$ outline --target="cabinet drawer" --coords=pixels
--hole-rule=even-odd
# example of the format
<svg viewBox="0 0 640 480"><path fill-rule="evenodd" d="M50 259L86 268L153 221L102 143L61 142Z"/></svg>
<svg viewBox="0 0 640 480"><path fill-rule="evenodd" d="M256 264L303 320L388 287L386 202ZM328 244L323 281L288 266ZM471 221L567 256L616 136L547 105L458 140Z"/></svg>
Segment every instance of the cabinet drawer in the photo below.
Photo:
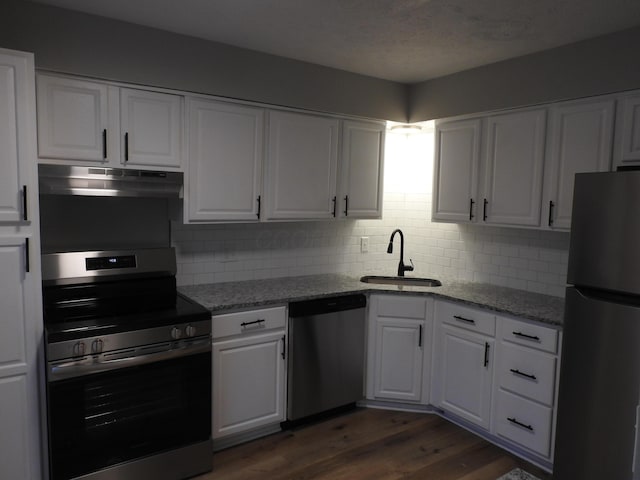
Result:
<svg viewBox="0 0 640 480"><path fill-rule="evenodd" d="M549 457L550 453L551 437L552 409L523 398L500 389L498 393L498 401L495 420L496 433L533 451L545 457Z"/></svg>
<svg viewBox="0 0 640 480"><path fill-rule="evenodd" d="M458 304L440 301L436 301L435 306L435 318L447 324L485 334L491 336L495 336L495 315L488 312L467 307Z"/></svg>
<svg viewBox="0 0 640 480"><path fill-rule="evenodd" d="M382 316L398 318L403 318L424 319L426 315L426 298L414 297L390 296L386 295L384 296L377 296L378 306L378 316Z"/></svg>
<svg viewBox="0 0 640 480"><path fill-rule="evenodd" d="M240 334L257 333L269 329L284 328L286 324L286 307L275 307L266 309L253 310L213 316L212 321L212 334L213 338L223 337Z"/></svg>
<svg viewBox="0 0 640 480"><path fill-rule="evenodd" d="M545 353L503 342L499 345L500 353L498 379L500 387L550 406L553 402L555 381L556 357Z"/></svg>
<svg viewBox="0 0 640 480"><path fill-rule="evenodd" d="M557 353L558 339L558 332L554 329L531 323L523 322L507 318L502 318L502 339L530 347L535 348L553 353Z"/></svg>

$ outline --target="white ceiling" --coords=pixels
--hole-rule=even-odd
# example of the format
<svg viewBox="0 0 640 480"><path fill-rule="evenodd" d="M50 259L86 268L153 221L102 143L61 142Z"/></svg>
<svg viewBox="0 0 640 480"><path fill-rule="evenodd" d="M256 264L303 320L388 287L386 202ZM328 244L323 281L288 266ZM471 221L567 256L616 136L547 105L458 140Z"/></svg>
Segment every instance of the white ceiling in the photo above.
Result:
<svg viewBox="0 0 640 480"><path fill-rule="evenodd" d="M290 58L404 83L413 83L640 25L640 1L636 0L36 0L37 2L85 12Z"/></svg>

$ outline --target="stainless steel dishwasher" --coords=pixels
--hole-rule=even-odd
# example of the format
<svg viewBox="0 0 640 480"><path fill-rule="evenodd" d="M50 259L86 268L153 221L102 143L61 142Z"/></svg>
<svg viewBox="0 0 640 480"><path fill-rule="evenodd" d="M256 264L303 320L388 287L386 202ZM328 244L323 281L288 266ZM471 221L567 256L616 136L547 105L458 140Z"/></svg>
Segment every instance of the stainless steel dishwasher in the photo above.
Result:
<svg viewBox="0 0 640 480"><path fill-rule="evenodd" d="M352 404L363 398L365 346L365 316L366 296L357 294L291 303L289 307L289 338L288 353L287 418L290 422Z"/></svg>

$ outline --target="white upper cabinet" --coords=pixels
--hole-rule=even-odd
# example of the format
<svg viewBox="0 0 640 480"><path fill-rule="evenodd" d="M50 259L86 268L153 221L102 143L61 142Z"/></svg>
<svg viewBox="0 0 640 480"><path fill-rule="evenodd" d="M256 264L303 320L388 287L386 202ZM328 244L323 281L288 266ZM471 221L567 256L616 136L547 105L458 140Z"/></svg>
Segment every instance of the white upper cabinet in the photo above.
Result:
<svg viewBox="0 0 640 480"><path fill-rule="evenodd" d="M270 111L265 188L265 213L267 219L289 220L298 219L328 219L335 216L337 207L336 182L338 151L338 120L333 118L283 111Z"/></svg>
<svg viewBox="0 0 640 480"><path fill-rule="evenodd" d="M67 78L44 75L37 75L37 83L38 149L38 157L47 158L107 162L109 150L108 140L109 126L109 118L108 85Z"/></svg>
<svg viewBox="0 0 640 480"><path fill-rule="evenodd" d="M609 171L611 166L611 155L614 115L614 100L591 100L554 105L550 108L543 202L543 223L550 228L568 230L571 225L571 219L574 179L575 173L588 172Z"/></svg>
<svg viewBox="0 0 640 480"><path fill-rule="evenodd" d="M31 182L30 170L26 165L34 160L28 157L28 153L33 151L29 148L25 148L25 144L31 140L27 132L33 132L24 106L28 101L30 91L25 87L28 83L29 61L26 57L16 56L6 51L0 49L0 204L0 223L25 221L29 219L27 185ZM35 190L30 198L37 199L37 194Z"/></svg>
<svg viewBox="0 0 640 480"><path fill-rule="evenodd" d="M342 126L342 153L340 161L340 189L337 202L338 216L350 218L382 218L382 193L384 144L386 127L384 123L379 123L344 120Z"/></svg>
<svg viewBox="0 0 640 480"><path fill-rule="evenodd" d="M614 154L614 168L627 165L636 166L640 164L640 93L636 92L635 93L623 96L618 99L618 108L616 122L616 127Z"/></svg>
<svg viewBox="0 0 640 480"><path fill-rule="evenodd" d="M470 119L437 123L435 131L435 162L432 218L436 220L457 222L462 223L475 221L477 213L478 189L478 174L480 158L481 119Z"/></svg>
<svg viewBox="0 0 640 480"><path fill-rule="evenodd" d="M261 184L261 173L263 158L264 109L204 99L188 99L189 139L189 169L185 207L185 218L192 222L205 221L258 221L260 216Z"/></svg>
<svg viewBox="0 0 640 480"><path fill-rule="evenodd" d="M172 167L179 168L181 164L182 108L182 98L176 95L122 88L120 92L121 113L120 117L122 134L124 138L123 152L121 156L127 164L157 167Z"/></svg>
<svg viewBox="0 0 640 480"><path fill-rule="evenodd" d="M121 88L112 85L66 77L38 74L37 82L38 157L60 163L93 163L116 167L128 165L145 168L157 168L180 169L182 154L182 96L135 89Z"/></svg>
<svg viewBox="0 0 640 480"><path fill-rule="evenodd" d="M546 109L537 109L491 116L487 118L486 140L485 144L486 154L483 204L481 206L483 222L490 224L536 226L540 225L540 214L544 158Z"/></svg>

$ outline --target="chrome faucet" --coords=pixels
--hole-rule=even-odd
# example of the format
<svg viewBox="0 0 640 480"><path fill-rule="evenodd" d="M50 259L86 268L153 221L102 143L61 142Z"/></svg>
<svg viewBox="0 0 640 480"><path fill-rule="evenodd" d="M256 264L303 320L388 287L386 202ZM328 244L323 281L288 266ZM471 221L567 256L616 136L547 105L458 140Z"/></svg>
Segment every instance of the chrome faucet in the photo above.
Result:
<svg viewBox="0 0 640 480"><path fill-rule="evenodd" d="M414 269L413 263L410 258L411 266L405 266L403 259L404 257L404 237L403 232L399 229L397 229L392 232L389 243L387 251L389 254L393 253L393 242L395 234L398 233L400 234L400 260L398 266L398 276L404 276L405 271L413 271Z"/></svg>

